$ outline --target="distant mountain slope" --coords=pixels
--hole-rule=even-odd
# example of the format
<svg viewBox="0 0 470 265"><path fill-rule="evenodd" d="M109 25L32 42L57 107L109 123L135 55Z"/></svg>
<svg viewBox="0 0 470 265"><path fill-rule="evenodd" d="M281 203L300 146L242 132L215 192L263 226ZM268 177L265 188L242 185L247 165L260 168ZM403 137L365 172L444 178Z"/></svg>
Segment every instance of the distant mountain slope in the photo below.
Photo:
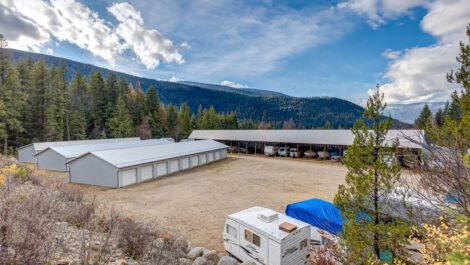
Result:
<svg viewBox="0 0 470 265"><path fill-rule="evenodd" d="M122 75L131 83L140 82L144 90L152 84L156 87L163 103L178 105L187 102L193 112L196 112L199 104L206 108L214 106L217 111L228 112L236 112L239 119L251 119L255 121L271 122L278 128L282 127L283 122L292 119L298 128L319 128L329 121L334 128L351 128L356 120L361 116L363 108L346 100L331 97L322 97L300 98L288 96L272 91L252 89L237 89L219 85L205 84L190 82L169 82L139 77L123 73L116 72L117 75ZM71 79L75 72L79 70L86 77L96 70L107 76L111 70L62 58L46 55L15 50L10 50L15 61L22 57L31 57L35 60L43 57L49 66L59 66L62 60L66 64L69 70L66 78ZM394 125L398 128L406 128L410 125L395 120Z"/></svg>
<svg viewBox="0 0 470 265"><path fill-rule="evenodd" d="M187 81L180 81L179 83L196 86L213 90L216 90L228 92L233 92L252 96L256 96L275 97L280 96L287 97L287 95L277 92L267 90L248 88L237 88L221 85L211 84L207 84L195 82Z"/></svg>
<svg viewBox="0 0 470 265"><path fill-rule="evenodd" d="M401 104L389 104L385 110L387 115L391 115L394 118L402 121L408 123L413 124L415 119L416 119L422 110L425 104L427 103L431 111L431 112L435 113L439 108L443 108L445 106L445 102L419 102L421 103Z"/></svg>

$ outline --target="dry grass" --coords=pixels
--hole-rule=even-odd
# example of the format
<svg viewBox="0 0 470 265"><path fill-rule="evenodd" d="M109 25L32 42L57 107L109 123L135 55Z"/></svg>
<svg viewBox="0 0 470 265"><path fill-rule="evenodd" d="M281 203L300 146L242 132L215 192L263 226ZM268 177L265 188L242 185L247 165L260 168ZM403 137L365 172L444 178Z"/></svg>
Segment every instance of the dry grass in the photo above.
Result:
<svg viewBox="0 0 470 265"><path fill-rule="evenodd" d="M287 204L315 197L330 201L334 198L339 183L343 183L347 168L338 163L329 161L306 161L301 159L279 158L269 158L261 156L235 156L222 161L152 181L121 189L109 189L79 185L72 185L79 187L87 193L95 195L97 199L113 205L120 209L120 214L144 221L151 221L168 226L173 231L178 232L189 239L193 244L208 247L223 253L222 234L222 228L227 215L256 205L266 207L283 212ZM54 174L60 178L67 179L65 175Z"/></svg>
<svg viewBox="0 0 470 265"><path fill-rule="evenodd" d="M161 261L165 264L177 264L179 258L184 257L188 246L184 244L177 244L177 238L165 230L154 225L142 223L123 217L107 205L99 203L92 197L85 194L80 190L61 181L54 181L42 178L25 166L17 166L14 160L0 156L0 264L45 264L54 263L58 259L74 257L70 262L78 264L107 264L111 262L116 252L124 253L123 257L127 256L139 260L139 264L155 264L155 261ZM73 238L75 242L66 242L62 232L64 222L69 229L69 232L79 235ZM76 243L72 254L62 245ZM99 245L95 244L97 240L101 241Z"/></svg>

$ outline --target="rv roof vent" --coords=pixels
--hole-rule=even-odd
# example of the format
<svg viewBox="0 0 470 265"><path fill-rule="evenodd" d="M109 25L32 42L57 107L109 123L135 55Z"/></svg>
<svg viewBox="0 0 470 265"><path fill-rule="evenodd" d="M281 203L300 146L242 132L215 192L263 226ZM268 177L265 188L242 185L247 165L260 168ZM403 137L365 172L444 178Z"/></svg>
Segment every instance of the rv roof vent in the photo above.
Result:
<svg viewBox="0 0 470 265"><path fill-rule="evenodd" d="M258 214L258 218L262 220L263 221L268 223L273 221L277 219L278 219L278 213L274 211L270 210L263 210Z"/></svg>
<svg viewBox="0 0 470 265"><path fill-rule="evenodd" d="M293 224L286 222L285 222L280 225L279 224L279 229L285 232L289 233L297 229L297 228L298 227Z"/></svg>

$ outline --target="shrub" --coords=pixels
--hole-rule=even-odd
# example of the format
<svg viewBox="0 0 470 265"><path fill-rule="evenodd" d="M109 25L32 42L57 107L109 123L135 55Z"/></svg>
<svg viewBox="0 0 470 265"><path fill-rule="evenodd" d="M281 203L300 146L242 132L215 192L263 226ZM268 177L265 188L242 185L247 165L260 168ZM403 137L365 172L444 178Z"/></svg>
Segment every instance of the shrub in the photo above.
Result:
<svg viewBox="0 0 470 265"><path fill-rule="evenodd" d="M121 247L128 256L134 259L138 259L141 258L152 241L153 237L148 229L144 225L133 220L128 218L124 218L120 223L119 228L119 247Z"/></svg>

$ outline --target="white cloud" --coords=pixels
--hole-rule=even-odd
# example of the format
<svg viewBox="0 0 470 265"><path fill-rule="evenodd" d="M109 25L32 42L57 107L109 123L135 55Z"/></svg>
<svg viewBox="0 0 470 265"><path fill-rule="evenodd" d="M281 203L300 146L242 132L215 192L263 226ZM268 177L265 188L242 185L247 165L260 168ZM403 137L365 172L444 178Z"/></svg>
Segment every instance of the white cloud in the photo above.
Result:
<svg viewBox="0 0 470 265"><path fill-rule="evenodd" d="M458 66L455 58L458 54L458 44L460 40L466 40L465 31L466 27L470 21L470 1L466 0L412 0L406 1L384 0L350 0L338 4L339 8L348 9L367 18L370 25L375 28L389 20L405 15L410 15L413 8L420 6L428 10L421 22L421 29L437 38L436 44L426 47L415 47L400 51L395 51L388 49L383 52L383 56L391 60L383 76L389 81L382 86L387 101L393 103L407 103L425 101L441 101L447 99L451 91L458 87L448 83L445 77L446 73Z"/></svg>
<svg viewBox="0 0 470 265"><path fill-rule="evenodd" d="M401 54L403 52L399 51L394 51L390 49L385 50L382 54L385 58L392 59L398 59L398 58Z"/></svg>
<svg viewBox="0 0 470 265"><path fill-rule="evenodd" d="M190 49L192 47L186 42L184 42L179 45L179 46L182 50L186 51Z"/></svg>
<svg viewBox="0 0 470 265"><path fill-rule="evenodd" d="M386 23L386 20L395 18L404 14L408 14L412 8L419 6L424 6L428 4L431 0L407 0L403 1L391 0L347 0L349 1L340 2L337 6L341 9L347 9L352 11L360 15L367 17L367 22L372 28L376 29L382 24Z"/></svg>
<svg viewBox="0 0 470 265"><path fill-rule="evenodd" d="M246 85L235 82L225 80L220 83L222 85L231 87L236 88L250 88Z"/></svg>
<svg viewBox="0 0 470 265"><path fill-rule="evenodd" d="M134 52L147 69L154 69L159 65L160 61L171 62L175 62L180 64L184 62L182 55L178 51L170 40L166 39L155 29L145 29L143 26L143 20L140 13L133 6L126 2L122 3L116 3L107 9L120 22L116 29L117 34L124 40L126 46L131 47Z"/></svg>
<svg viewBox="0 0 470 265"><path fill-rule="evenodd" d="M54 37L59 41L63 41L71 43L90 52L94 55L104 59L113 64L118 56L126 50L132 50L147 69L154 69L161 61L182 63L183 59L170 40L164 38L157 30L144 28L142 16L128 3L113 4L109 9L119 23L115 28L111 22L105 20L97 13L75 0L37 0L33 1L25 0L5 0L0 2L0 11L4 13L0 17L0 28L3 32L2 26L12 24L21 30L12 32L19 32L17 36L10 34L10 46L16 48L37 51Z"/></svg>
<svg viewBox="0 0 470 265"><path fill-rule="evenodd" d="M465 34L465 30L470 20L470 13L466 12L470 9L470 1L464 0L459 1L441 1L432 3L428 7L428 12L421 22L421 27L427 32L438 38L438 42L434 45L426 47L416 47L403 51L402 55L392 59L384 75L390 82L384 84L383 89L387 100L392 103L430 101L445 101L453 90L459 87L448 83L445 77L446 73L453 69L457 68L458 64L455 59L459 52L459 41L466 39Z"/></svg>
<svg viewBox="0 0 470 265"><path fill-rule="evenodd" d="M3 5L0 1L0 33L4 35L4 38L8 40L9 47L24 50L31 50L39 52L41 45L49 41L50 35L28 19L18 14L7 5Z"/></svg>
<svg viewBox="0 0 470 265"><path fill-rule="evenodd" d="M183 80L175 76L173 76L167 81L172 82L178 82Z"/></svg>
<svg viewBox="0 0 470 265"><path fill-rule="evenodd" d="M47 49L46 50L46 54L53 55L53 50L49 48Z"/></svg>
<svg viewBox="0 0 470 265"><path fill-rule="evenodd" d="M251 4L236 0L216 1L181 1L163 0L150 3L140 2L139 8L146 19L152 24L159 25L167 32L171 32L181 37L186 36L188 41L191 45L191 56L187 59L184 68L178 69L180 74L184 70L184 75L193 79L205 80L209 79L232 80L251 78L279 70L285 61L307 50L312 49L335 39L351 28L351 24L334 8L307 5L300 9L293 9L285 5L267 1L261 4L259 2Z"/></svg>

